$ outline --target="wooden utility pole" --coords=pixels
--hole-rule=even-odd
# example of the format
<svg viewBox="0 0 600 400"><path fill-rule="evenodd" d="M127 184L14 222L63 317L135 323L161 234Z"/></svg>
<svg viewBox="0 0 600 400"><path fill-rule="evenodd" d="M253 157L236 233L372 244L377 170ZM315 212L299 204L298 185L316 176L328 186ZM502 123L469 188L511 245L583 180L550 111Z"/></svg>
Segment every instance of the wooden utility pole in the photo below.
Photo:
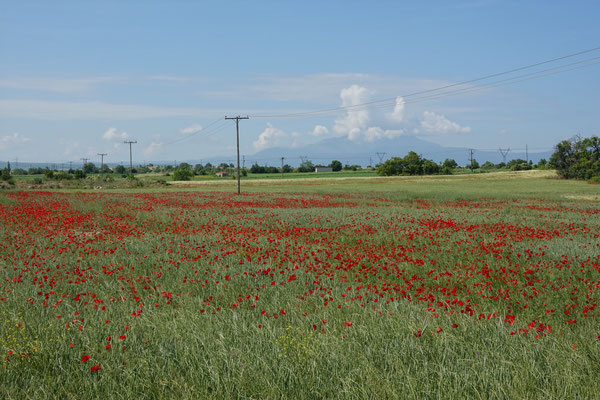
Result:
<svg viewBox="0 0 600 400"><path fill-rule="evenodd" d="M225 120L235 120L236 122L236 132L237 154L237 191L239 195L241 193L240 176L240 162L239 141L239 120L242 119L249 119L249 117L248 116L242 117L238 115L239 116L233 117L229 117L225 116Z"/></svg>
<svg viewBox="0 0 600 400"><path fill-rule="evenodd" d="M104 175L103 165L103 160L104 156L108 155L106 154L108 153L99 153L97 154L101 156L101 175Z"/></svg>
<svg viewBox="0 0 600 400"><path fill-rule="evenodd" d="M473 149L469 149L470 154L469 158L470 162L470 168L473 172L473 155L474 151Z"/></svg>
<svg viewBox="0 0 600 400"><path fill-rule="evenodd" d="M136 144L138 142L136 141L124 141L125 144L129 144L130 162L130 176L133 176L132 171L132 144Z"/></svg>
<svg viewBox="0 0 600 400"><path fill-rule="evenodd" d="M81 158L81 160L83 161L82 168L82 172L83 170L85 165L89 159L90 158Z"/></svg>
<svg viewBox="0 0 600 400"><path fill-rule="evenodd" d="M281 158L281 176L283 179L284 175L284 159L286 158L282 157Z"/></svg>

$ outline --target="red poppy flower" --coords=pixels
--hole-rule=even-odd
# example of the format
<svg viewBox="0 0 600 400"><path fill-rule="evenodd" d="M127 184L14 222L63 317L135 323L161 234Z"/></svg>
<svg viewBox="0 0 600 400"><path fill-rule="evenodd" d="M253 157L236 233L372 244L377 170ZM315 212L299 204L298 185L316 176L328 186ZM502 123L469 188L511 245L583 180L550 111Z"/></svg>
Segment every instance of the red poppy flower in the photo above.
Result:
<svg viewBox="0 0 600 400"><path fill-rule="evenodd" d="M88 355L84 355L83 357L82 355L81 362L87 362L91 357Z"/></svg>
<svg viewBox="0 0 600 400"><path fill-rule="evenodd" d="M99 365L95 365L91 367L91 371L93 372L97 371L101 369L101 366Z"/></svg>

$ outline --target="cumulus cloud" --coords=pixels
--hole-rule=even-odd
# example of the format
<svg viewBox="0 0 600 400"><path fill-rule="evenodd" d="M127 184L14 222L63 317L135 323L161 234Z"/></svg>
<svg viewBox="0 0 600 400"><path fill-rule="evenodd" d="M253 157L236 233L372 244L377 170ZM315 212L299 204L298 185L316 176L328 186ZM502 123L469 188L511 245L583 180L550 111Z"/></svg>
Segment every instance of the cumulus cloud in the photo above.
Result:
<svg viewBox="0 0 600 400"><path fill-rule="evenodd" d="M415 129L415 133L436 134L471 133L471 128L467 126L463 127L458 124L448 119L444 116L431 111L424 111L423 118L420 123L420 128Z"/></svg>
<svg viewBox="0 0 600 400"><path fill-rule="evenodd" d="M111 127L110 127L103 133L102 138L105 140L110 141L121 140L125 140L129 138L129 135L125 132L118 132L117 128Z"/></svg>
<svg viewBox="0 0 600 400"><path fill-rule="evenodd" d="M402 122L404 118L405 105L405 101L402 96L397 96L395 106L393 111L387 115L390 120L397 122Z"/></svg>
<svg viewBox="0 0 600 400"><path fill-rule="evenodd" d="M400 136L404 134L404 130L400 129L394 130L385 130L379 127L370 127L365 131L363 136L365 140L370 142L375 141L381 139L391 139Z"/></svg>
<svg viewBox="0 0 600 400"><path fill-rule="evenodd" d="M335 120L333 129L337 133L346 135L351 140L356 140L360 138L362 132L367 126L369 119L369 114L368 110L352 108L354 106L364 103L368 101L368 92L366 88L357 85L353 85L349 87L341 90L340 97L342 101L341 107L349 107L343 117Z"/></svg>
<svg viewBox="0 0 600 400"><path fill-rule="evenodd" d="M202 125L196 123L181 129L180 132L181 134L186 135L190 135L195 134L203 130L204 129Z"/></svg>
<svg viewBox="0 0 600 400"><path fill-rule="evenodd" d="M257 140L253 142L254 150L259 151L269 148L280 146L285 144L289 139L289 135L279 129L275 128L272 124L268 123L266 128L259 136Z"/></svg>
<svg viewBox="0 0 600 400"><path fill-rule="evenodd" d="M326 136L329 134L329 130L325 126L321 125L316 125L311 133L312 136L320 137L321 136Z"/></svg>
<svg viewBox="0 0 600 400"><path fill-rule="evenodd" d="M0 149L4 149L10 147L8 146L24 143L31 141L31 139L26 137L25 137L19 133L14 133L11 135L7 135L0 137Z"/></svg>
<svg viewBox="0 0 600 400"><path fill-rule="evenodd" d="M152 141L144 150L144 154L147 156L153 155L155 151L161 149L164 144L161 142L156 142Z"/></svg>

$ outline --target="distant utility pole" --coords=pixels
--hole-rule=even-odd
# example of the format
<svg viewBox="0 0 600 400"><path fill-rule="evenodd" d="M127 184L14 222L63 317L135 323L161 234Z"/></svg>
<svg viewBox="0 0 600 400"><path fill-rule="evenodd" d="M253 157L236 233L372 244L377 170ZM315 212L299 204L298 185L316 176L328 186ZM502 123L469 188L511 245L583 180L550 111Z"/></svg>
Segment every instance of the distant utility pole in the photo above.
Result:
<svg viewBox="0 0 600 400"><path fill-rule="evenodd" d="M72 169L72 161L69 161L69 171L73 170Z"/></svg>
<svg viewBox="0 0 600 400"><path fill-rule="evenodd" d="M125 144L129 144L130 156L130 176L133 176L132 169L132 144L136 144L138 142L136 141L124 141Z"/></svg>
<svg viewBox="0 0 600 400"><path fill-rule="evenodd" d="M20 168L18 166L18 158L15 158L15 169L16 169Z"/></svg>
<svg viewBox="0 0 600 400"><path fill-rule="evenodd" d="M372 157L369 157L369 168L372 168Z"/></svg>
<svg viewBox="0 0 600 400"><path fill-rule="evenodd" d="M526 143L526 160L527 164L529 162L528 155L528 147Z"/></svg>
<svg viewBox="0 0 600 400"><path fill-rule="evenodd" d="M233 117L229 117L225 116L225 120L235 120L236 122L236 131L237 153L237 191L239 195L241 193L240 176L240 163L239 142L239 120L242 119L248 119L250 118L248 116L244 117L239 116Z"/></svg>
<svg viewBox="0 0 600 400"><path fill-rule="evenodd" d="M108 153L99 153L97 154L101 156L101 174L104 175L104 171L103 166L104 165L103 160L104 156L108 155L106 154Z"/></svg>
<svg viewBox="0 0 600 400"><path fill-rule="evenodd" d="M469 156L470 164L470 168L473 172L473 155L474 151L473 149L469 149L470 154Z"/></svg>
<svg viewBox="0 0 600 400"><path fill-rule="evenodd" d="M386 154L386 152L376 152L377 155L380 161L380 164L383 160L383 158Z"/></svg>
<svg viewBox="0 0 600 400"><path fill-rule="evenodd" d="M85 165L89 159L90 158L81 158L81 159L83 162L82 167L82 171Z"/></svg>
<svg viewBox="0 0 600 400"><path fill-rule="evenodd" d="M242 158L242 168L245 169L245 155L243 155Z"/></svg>
<svg viewBox="0 0 600 400"><path fill-rule="evenodd" d="M510 148L505 149L499 148L498 150L501 154L503 158L503 163L506 164L506 159L508 152L509 154Z"/></svg>
<svg viewBox="0 0 600 400"><path fill-rule="evenodd" d="M284 175L284 159L286 158L282 157L281 158L281 176L283 179Z"/></svg>

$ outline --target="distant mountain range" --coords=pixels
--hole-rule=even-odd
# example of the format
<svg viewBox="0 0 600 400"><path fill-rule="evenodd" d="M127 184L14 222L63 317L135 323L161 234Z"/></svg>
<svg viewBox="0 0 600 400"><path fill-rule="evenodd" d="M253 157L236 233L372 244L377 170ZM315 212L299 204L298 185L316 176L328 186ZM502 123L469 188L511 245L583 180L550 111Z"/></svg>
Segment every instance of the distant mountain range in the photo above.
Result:
<svg viewBox="0 0 600 400"><path fill-rule="evenodd" d="M326 139L314 144L296 148L271 148L258 152L251 156L246 156L246 163L255 161L262 165L280 165L281 157L285 157L284 162L293 166L298 165L304 158L310 160L315 164L329 164L334 158L345 164L355 164L366 166L370 164L374 165L380 162L393 157L403 157L410 151L414 151L424 157L437 162L442 162L446 159L453 159L460 165L466 165L469 161L470 152L468 148L446 147L411 136L406 135L391 139L382 139L371 142L360 142L352 141L346 138L334 138ZM494 163L499 163L503 161L503 155L498 151L486 151L474 149L473 156L480 164L486 161L490 161ZM528 158L535 163L542 158L549 159L553 152L529 152ZM526 153L509 151L505 158L507 162L513 159L526 159Z"/></svg>
<svg viewBox="0 0 600 400"><path fill-rule="evenodd" d="M352 141L346 138L333 138L325 139L316 143L300 147L290 148L279 147L266 149L251 155L244 155L242 159L245 166L249 167L255 163L262 165L280 166L282 156L284 163L296 167L304 160L309 160L315 165L327 165L333 160L340 160L343 164L367 166L373 165L394 157L403 157L410 151L414 151L424 157L437 162L442 162L446 159L453 159L460 165L468 165L470 152L468 148L446 147L411 136L407 135L389 139L382 139L370 142ZM487 161L498 163L503 162L503 157L499 151L480 150L474 149L473 157L481 164ZM236 156L232 155L218 156L192 160L177 160L177 163L186 162L192 164L211 162L215 166L223 162L235 164ZM22 168L37 167L68 168L69 163L51 163L25 162L19 161L18 166ZM527 157L535 163L542 158L549 159L553 151L529 153ZM513 159L526 159L527 155L523 152L509 151L506 157L507 162ZM160 161L146 160L146 163L157 165L173 164L173 161ZM80 168L82 164L73 162L73 168ZM134 165L141 165L140 161L134 159ZM1 169L7 161L0 161ZM118 164L107 162L110 167ZM17 166L11 162L12 168Z"/></svg>

